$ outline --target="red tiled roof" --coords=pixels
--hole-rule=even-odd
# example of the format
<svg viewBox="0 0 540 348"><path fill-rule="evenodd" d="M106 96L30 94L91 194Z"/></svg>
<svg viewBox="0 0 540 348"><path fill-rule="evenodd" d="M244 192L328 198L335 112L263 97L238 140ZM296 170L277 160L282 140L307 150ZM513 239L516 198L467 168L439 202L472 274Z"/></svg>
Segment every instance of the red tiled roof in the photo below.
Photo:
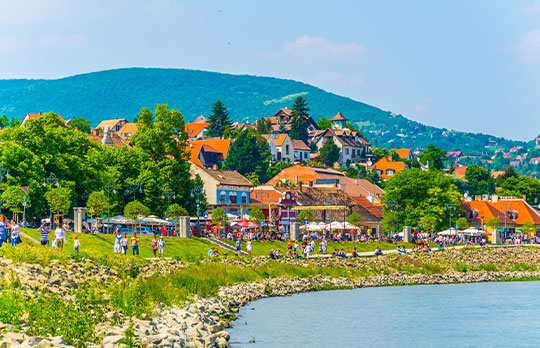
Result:
<svg viewBox="0 0 540 348"><path fill-rule="evenodd" d="M527 221L534 223L536 225L540 225L540 214L525 201L522 199L501 199L496 202L488 201L470 201L462 203L462 208L465 210L471 210L476 209L478 213L475 219L468 220L475 223L481 222L483 216L483 222L485 223L490 220L497 217L504 223L505 216L504 211L508 209L518 212L516 220L514 220L507 216L507 223L513 223L521 225Z"/></svg>
<svg viewBox="0 0 540 348"><path fill-rule="evenodd" d="M208 145L215 149L216 149L223 154L223 159L226 159L230 146L232 142L231 139L221 139L217 138L215 139L197 140L189 141L189 144L206 145Z"/></svg>
<svg viewBox="0 0 540 348"><path fill-rule="evenodd" d="M301 140L292 140L293 148L296 150L305 150L310 151L311 149Z"/></svg>
<svg viewBox="0 0 540 348"><path fill-rule="evenodd" d="M356 197L352 197L356 202L367 210L376 217L381 218L383 217L382 211L378 208L366 198L364 197L354 196Z"/></svg>
<svg viewBox="0 0 540 348"><path fill-rule="evenodd" d="M396 152L399 157L403 159L408 159L411 154L411 149L392 149L392 151Z"/></svg>
<svg viewBox="0 0 540 348"><path fill-rule="evenodd" d="M401 171L405 170L406 166L405 162L399 161L393 161L386 157L383 157L372 166L373 169L380 170L382 171L381 178L387 178L392 176L386 175L386 170L389 169L393 169L395 173L396 174Z"/></svg>
<svg viewBox="0 0 540 348"><path fill-rule="evenodd" d="M461 178L463 178L465 177L466 169L469 167L467 166L459 166L454 168L454 174Z"/></svg>
<svg viewBox="0 0 540 348"><path fill-rule="evenodd" d="M343 116L340 112L337 112L337 114L331 118L330 117L330 121L347 121L348 119Z"/></svg>
<svg viewBox="0 0 540 348"><path fill-rule="evenodd" d="M262 136L269 142L272 140L276 146L282 146L288 135L286 134L266 134Z"/></svg>
<svg viewBox="0 0 540 348"><path fill-rule="evenodd" d="M187 133L189 138L191 138L195 137L204 129L210 124L208 123L202 123L199 122L195 123L186 123L185 125L185 129Z"/></svg>

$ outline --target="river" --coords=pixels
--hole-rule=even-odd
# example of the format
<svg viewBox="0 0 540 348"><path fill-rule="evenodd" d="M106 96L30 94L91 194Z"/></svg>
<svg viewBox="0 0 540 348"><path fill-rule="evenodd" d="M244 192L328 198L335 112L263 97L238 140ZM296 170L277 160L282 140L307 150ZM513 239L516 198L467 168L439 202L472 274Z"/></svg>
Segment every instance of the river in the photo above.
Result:
<svg viewBox="0 0 540 348"><path fill-rule="evenodd" d="M485 283L389 287L316 292L295 295L288 297L262 299L249 304L240 310L240 316L234 323L234 327L228 330L231 336L229 343L235 348L316 347L540 347L540 282L497 282ZM248 343L253 338L256 343Z"/></svg>

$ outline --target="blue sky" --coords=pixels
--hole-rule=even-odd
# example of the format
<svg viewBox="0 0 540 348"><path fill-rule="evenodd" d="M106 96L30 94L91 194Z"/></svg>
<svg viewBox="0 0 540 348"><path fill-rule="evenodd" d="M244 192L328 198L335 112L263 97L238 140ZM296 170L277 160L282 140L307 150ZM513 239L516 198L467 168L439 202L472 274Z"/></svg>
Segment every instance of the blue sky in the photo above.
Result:
<svg viewBox="0 0 540 348"><path fill-rule="evenodd" d="M540 133L540 1L413 1L245 1L101 0L87 1L65 0L0 0L0 78L53 78L118 67L173 67L289 78L309 83L427 124L461 130L489 133L520 140L533 138Z"/></svg>

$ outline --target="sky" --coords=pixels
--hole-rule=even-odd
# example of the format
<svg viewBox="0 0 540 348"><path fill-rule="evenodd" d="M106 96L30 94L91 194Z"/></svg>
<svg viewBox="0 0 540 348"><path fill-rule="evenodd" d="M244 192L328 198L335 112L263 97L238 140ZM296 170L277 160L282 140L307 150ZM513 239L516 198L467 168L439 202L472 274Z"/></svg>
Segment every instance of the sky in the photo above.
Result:
<svg viewBox="0 0 540 348"><path fill-rule="evenodd" d="M195 69L228 73L287 78L309 83L328 91L379 107L425 124L466 131L487 133L518 140L529 140L540 134L540 1L526 0L380 1L258 1L90 0L0 0L0 78L59 78L87 72L124 67L158 67Z"/></svg>

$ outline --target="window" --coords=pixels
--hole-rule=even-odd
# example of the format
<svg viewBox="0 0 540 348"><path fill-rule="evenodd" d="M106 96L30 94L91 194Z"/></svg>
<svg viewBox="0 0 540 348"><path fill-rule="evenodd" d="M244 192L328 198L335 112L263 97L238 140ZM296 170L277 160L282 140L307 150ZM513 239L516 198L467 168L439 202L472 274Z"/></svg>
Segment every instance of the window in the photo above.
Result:
<svg viewBox="0 0 540 348"><path fill-rule="evenodd" d="M241 199L241 203L243 204L247 204L247 195L246 193L242 193Z"/></svg>
<svg viewBox="0 0 540 348"><path fill-rule="evenodd" d="M220 195L220 204L226 204L226 194L225 192L221 192Z"/></svg>
<svg viewBox="0 0 540 348"><path fill-rule="evenodd" d="M229 198L230 204L234 204L238 202L237 199L237 194L236 192L232 192L229 194Z"/></svg>
<svg viewBox="0 0 540 348"><path fill-rule="evenodd" d="M304 152L304 158L307 159L308 157L308 152Z"/></svg>
<svg viewBox="0 0 540 348"><path fill-rule="evenodd" d="M394 169L387 169L386 171L386 175L389 176L390 176L394 175L395 171Z"/></svg>
<svg viewBox="0 0 540 348"><path fill-rule="evenodd" d="M286 145L285 147L285 151L286 155L289 155L289 145Z"/></svg>
<svg viewBox="0 0 540 348"><path fill-rule="evenodd" d="M348 155L349 154L349 150L347 147L345 150L345 154Z"/></svg>

